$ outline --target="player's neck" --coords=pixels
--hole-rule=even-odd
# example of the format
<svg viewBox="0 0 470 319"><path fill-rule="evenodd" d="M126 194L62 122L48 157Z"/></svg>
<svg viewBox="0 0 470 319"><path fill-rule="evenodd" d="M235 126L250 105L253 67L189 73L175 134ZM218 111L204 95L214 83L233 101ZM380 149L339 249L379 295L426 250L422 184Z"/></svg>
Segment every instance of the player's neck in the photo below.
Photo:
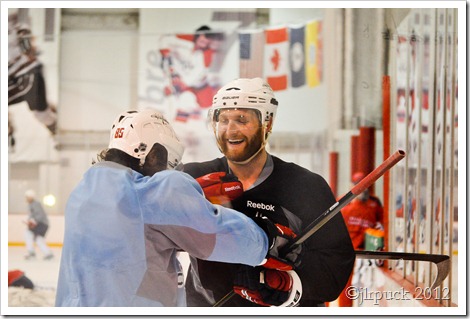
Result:
<svg viewBox="0 0 470 319"><path fill-rule="evenodd" d="M254 158L247 163L243 164L235 163L228 160L228 164L233 174L238 177L243 186L245 190L255 183L262 171L266 162L267 158L267 154L264 149L258 153Z"/></svg>

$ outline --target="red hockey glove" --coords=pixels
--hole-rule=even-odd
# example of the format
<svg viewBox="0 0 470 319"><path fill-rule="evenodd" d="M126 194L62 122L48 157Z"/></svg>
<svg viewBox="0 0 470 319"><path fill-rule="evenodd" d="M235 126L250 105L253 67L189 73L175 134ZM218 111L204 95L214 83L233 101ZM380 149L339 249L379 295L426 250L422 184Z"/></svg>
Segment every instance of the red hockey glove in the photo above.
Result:
<svg viewBox="0 0 470 319"><path fill-rule="evenodd" d="M280 271L272 269L267 269L260 267L254 267L242 265L237 272L234 282L234 292L243 298L260 305L265 306L295 306L300 300L302 292L302 288L300 279L294 271Z"/></svg>
<svg viewBox="0 0 470 319"><path fill-rule="evenodd" d="M211 203L223 205L237 198L243 194L243 186L241 182L237 178L237 177L231 174L227 174L226 172L214 172L195 179L202 188L206 197Z"/></svg>
<svg viewBox="0 0 470 319"><path fill-rule="evenodd" d="M280 249L287 244L290 240L295 238L296 234L289 227L274 223L265 216L253 218L254 220L267 234L269 241L269 250L265 261L261 265L266 268L275 269L284 271L291 270L297 265L300 263L300 258L301 246L296 247L293 251L291 251L285 256L279 256Z"/></svg>

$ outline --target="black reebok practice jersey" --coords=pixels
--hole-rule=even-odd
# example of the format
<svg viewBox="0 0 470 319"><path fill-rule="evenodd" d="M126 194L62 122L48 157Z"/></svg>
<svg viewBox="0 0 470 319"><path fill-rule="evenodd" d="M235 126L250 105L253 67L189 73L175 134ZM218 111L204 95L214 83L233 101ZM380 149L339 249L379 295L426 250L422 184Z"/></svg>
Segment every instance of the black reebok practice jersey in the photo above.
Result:
<svg viewBox="0 0 470 319"><path fill-rule="evenodd" d="M288 163L272 155L273 165L273 171L265 180L258 185L244 192L242 196L231 202L232 208L249 216L257 212L264 214L277 223L288 226L298 234L305 227L334 204L336 200L329 187L323 177L293 163ZM299 306L316 306L326 301L332 301L336 299L346 285L354 265L355 255L348 232L341 214L337 215L303 243L300 265L295 269L302 281L303 293ZM211 294L216 302L232 290L234 276L238 265L218 262L211 262L192 258L192 264L186 283L188 306L213 306L197 291L201 291L200 285ZM185 164L184 171L195 178L203 176L209 173L222 171L229 172L226 158L222 157L208 162ZM247 307L256 305L236 295L223 305L229 307L240 306Z"/></svg>

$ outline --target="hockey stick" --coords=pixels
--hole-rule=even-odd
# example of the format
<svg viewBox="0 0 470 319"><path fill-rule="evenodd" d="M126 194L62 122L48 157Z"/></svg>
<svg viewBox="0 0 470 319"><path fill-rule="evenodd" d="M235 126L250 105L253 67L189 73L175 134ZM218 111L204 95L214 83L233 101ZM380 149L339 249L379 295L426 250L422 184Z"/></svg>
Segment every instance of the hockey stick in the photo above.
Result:
<svg viewBox="0 0 470 319"><path fill-rule="evenodd" d="M388 170L405 157L405 152L401 150L398 150L391 156L354 186L351 190L311 223L307 226L305 230L292 241L287 244L279 253L280 256L284 256L302 243L310 237L339 212L345 206L372 184ZM233 290L232 290L212 306L217 307L222 305L236 294Z"/></svg>
<svg viewBox="0 0 470 319"><path fill-rule="evenodd" d="M423 261L430 262L434 263L437 267L437 274L431 287L431 291L432 290L439 286L448 275L450 271L451 261L449 255L428 254L414 253L398 252L376 251L355 251L356 258L361 259L367 259L390 260L400 260Z"/></svg>
<svg viewBox="0 0 470 319"><path fill-rule="evenodd" d="M446 255L428 254L413 253L397 252L375 251L361 251L355 250L356 259L365 259L388 260L400 260L423 261L430 262L434 263L437 267L437 274L431 287L431 291L432 290L439 286L448 275L450 271L451 262L450 257ZM233 290L226 295L213 305L213 307L217 307L221 306L236 294Z"/></svg>

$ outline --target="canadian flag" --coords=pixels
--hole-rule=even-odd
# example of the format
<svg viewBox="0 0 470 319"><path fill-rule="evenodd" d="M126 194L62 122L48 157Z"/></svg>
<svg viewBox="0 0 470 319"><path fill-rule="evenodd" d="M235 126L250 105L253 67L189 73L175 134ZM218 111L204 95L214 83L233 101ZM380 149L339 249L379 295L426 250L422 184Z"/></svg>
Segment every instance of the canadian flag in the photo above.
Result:
<svg viewBox="0 0 470 319"><path fill-rule="evenodd" d="M271 29L265 29L266 40L264 66L265 76L267 81L274 91L283 90L287 89L288 83L289 57L289 53L288 30L286 26L281 28Z"/></svg>

